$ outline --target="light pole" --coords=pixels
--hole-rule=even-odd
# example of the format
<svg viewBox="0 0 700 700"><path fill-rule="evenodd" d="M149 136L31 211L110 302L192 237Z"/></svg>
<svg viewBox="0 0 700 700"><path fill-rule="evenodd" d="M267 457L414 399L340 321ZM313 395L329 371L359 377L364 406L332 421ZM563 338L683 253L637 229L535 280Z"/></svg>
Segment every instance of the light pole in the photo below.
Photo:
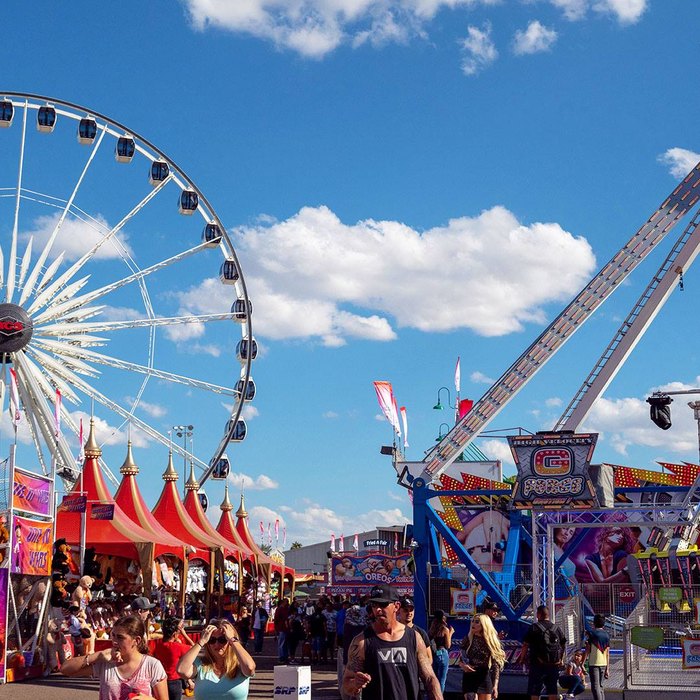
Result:
<svg viewBox="0 0 700 700"><path fill-rule="evenodd" d="M699 459L700 457L700 401L695 401L693 402L688 402L688 406L693 410L694 414L694 418L698 425L698 437Z"/></svg>
<svg viewBox="0 0 700 700"><path fill-rule="evenodd" d="M183 439L183 447L184 451L183 458L183 495L184 493L184 485L187 478L186 474L187 468L187 439L193 437L194 425L177 425L171 427L177 437Z"/></svg>

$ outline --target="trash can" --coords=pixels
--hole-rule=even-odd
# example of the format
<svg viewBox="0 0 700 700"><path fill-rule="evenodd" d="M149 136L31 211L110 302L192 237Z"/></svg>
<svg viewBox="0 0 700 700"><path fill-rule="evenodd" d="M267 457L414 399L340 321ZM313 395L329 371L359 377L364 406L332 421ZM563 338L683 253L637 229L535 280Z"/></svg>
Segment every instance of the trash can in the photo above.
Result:
<svg viewBox="0 0 700 700"><path fill-rule="evenodd" d="M273 698L276 700L310 700L311 696L311 666L285 666L274 666L274 689Z"/></svg>

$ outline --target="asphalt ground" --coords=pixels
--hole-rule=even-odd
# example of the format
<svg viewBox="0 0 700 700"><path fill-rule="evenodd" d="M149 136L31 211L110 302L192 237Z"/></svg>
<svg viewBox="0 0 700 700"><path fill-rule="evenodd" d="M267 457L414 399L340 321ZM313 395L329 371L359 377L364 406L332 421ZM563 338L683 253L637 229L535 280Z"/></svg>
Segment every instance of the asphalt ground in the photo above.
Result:
<svg viewBox="0 0 700 700"><path fill-rule="evenodd" d="M59 674L54 674L48 677L7 684L0 686L0 700L94 700L98 697L99 685L97 681L87 678L67 678ZM274 686L273 669L277 663L275 639L269 637L265 639L262 654L254 654L257 667L255 677L251 680L249 697L272 699ZM331 699L338 700L336 661L312 666L312 684L311 695L314 700Z"/></svg>

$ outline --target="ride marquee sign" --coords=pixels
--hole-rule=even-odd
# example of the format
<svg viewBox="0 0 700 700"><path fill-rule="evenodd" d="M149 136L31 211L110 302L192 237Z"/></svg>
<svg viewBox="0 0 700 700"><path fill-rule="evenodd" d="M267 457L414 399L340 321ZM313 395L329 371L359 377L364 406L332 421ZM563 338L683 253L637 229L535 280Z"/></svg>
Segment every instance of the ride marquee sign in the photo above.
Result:
<svg viewBox="0 0 700 700"><path fill-rule="evenodd" d="M508 437L509 443L518 471L513 503L516 508L589 508L596 505L596 496L588 474L588 469L597 439L597 434L551 433L540 433L533 435Z"/></svg>

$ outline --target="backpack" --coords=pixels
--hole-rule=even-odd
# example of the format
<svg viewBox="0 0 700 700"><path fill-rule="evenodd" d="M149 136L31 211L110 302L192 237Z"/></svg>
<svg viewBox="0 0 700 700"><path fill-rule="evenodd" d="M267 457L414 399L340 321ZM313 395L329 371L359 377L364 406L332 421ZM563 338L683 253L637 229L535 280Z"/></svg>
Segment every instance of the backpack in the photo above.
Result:
<svg viewBox="0 0 700 700"><path fill-rule="evenodd" d="M560 665L563 655L562 643L559 630L554 625L546 626L539 622L534 625L540 631L542 639L542 645L540 646L537 661L540 663L548 665Z"/></svg>

